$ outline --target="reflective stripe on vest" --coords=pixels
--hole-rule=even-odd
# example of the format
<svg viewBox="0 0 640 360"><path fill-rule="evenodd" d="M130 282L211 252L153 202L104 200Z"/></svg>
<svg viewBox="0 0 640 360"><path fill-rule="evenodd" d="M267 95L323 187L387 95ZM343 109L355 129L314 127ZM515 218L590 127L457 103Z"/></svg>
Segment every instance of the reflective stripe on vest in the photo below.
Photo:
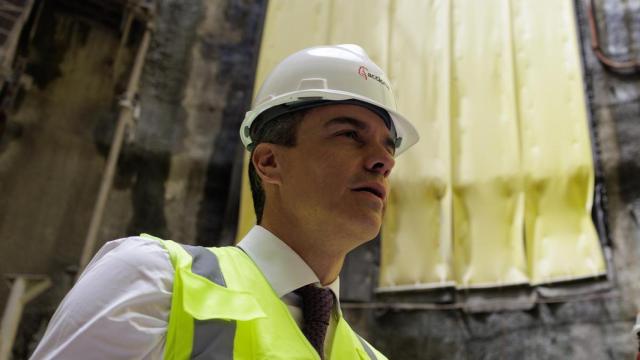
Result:
<svg viewBox="0 0 640 360"><path fill-rule="evenodd" d="M233 347L236 328L236 322L216 319L206 320L202 320L194 319L194 332L191 359L196 359L200 360L209 359L233 360ZM217 284L226 287L226 284L217 258L215 254L203 247L180 244L193 258L191 269L193 273L200 275Z"/></svg>
<svg viewBox="0 0 640 360"><path fill-rule="evenodd" d="M372 360L377 360L377 358L370 346L358 335L356 333L356 335L358 339L362 345L369 358Z"/></svg>

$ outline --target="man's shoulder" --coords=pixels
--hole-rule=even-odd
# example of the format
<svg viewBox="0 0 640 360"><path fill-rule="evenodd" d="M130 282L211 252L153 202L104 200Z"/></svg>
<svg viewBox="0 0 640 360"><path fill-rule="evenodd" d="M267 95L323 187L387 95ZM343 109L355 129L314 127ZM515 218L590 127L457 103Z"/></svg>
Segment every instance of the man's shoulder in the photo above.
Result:
<svg viewBox="0 0 640 360"><path fill-rule="evenodd" d="M125 237L109 241L105 243L98 253L105 252L110 252L117 249L121 251L161 250L164 248L159 238L145 234L140 234L142 235Z"/></svg>
<svg viewBox="0 0 640 360"><path fill-rule="evenodd" d="M85 269L86 273L105 266L111 267L116 266L128 269L152 274L156 272L167 273L173 273L173 269L167 252L162 243L156 239L145 236L132 236L107 242L99 250Z"/></svg>
<svg viewBox="0 0 640 360"><path fill-rule="evenodd" d="M75 359L86 358L86 353L93 353L95 358L142 358L145 353L154 355L146 358L160 357L163 350L163 334L168 322L172 295L174 272L167 253L160 242L142 237L128 237L105 243L85 269L77 282L64 298L50 322L47 330L32 358L56 358Z"/></svg>
<svg viewBox="0 0 640 360"><path fill-rule="evenodd" d="M223 251L230 248L235 249L239 248L232 246L208 247L197 245L184 244L176 241L163 239L147 234L142 234L139 236L132 236L118 239L106 242L96 254L90 263L87 267L88 270L100 262L118 262L148 269L170 269L173 273L173 267L171 259L173 248L182 248L191 254L195 250L206 250L219 249Z"/></svg>

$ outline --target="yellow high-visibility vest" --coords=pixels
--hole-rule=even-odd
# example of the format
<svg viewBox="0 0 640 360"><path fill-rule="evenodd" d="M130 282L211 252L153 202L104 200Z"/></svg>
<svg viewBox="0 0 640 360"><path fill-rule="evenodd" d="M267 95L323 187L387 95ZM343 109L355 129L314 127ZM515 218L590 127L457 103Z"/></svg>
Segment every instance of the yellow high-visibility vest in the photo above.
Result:
<svg viewBox="0 0 640 360"><path fill-rule="evenodd" d="M204 247L184 245L168 240L156 239L161 242L168 252L175 271L171 307L164 354L164 359L271 359L320 359L319 355L308 341L291 315L285 303L279 298L263 275L250 258L238 247ZM375 349L351 329L341 314L337 323L329 358L333 360L368 359L388 359Z"/></svg>

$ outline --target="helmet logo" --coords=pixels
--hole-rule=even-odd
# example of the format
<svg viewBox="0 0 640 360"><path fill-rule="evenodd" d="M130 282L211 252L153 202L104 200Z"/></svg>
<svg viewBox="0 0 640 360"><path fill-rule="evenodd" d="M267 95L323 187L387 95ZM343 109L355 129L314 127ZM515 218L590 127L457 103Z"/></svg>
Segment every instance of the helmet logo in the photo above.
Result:
<svg viewBox="0 0 640 360"><path fill-rule="evenodd" d="M367 80L367 76L368 70L365 66L360 66L358 70L358 74L361 76L366 80Z"/></svg>
<svg viewBox="0 0 640 360"><path fill-rule="evenodd" d="M358 70L358 74L364 78L366 81L369 77L375 80L385 87L390 90L389 86L380 76L370 73L368 69L364 66L360 66Z"/></svg>

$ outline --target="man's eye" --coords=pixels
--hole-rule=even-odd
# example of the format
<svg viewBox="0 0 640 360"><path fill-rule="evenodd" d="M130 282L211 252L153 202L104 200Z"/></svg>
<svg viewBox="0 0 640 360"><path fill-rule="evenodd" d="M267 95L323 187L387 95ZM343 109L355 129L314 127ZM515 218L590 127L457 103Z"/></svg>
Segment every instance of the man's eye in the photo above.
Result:
<svg viewBox="0 0 640 360"><path fill-rule="evenodd" d="M351 131L346 131L341 133L341 134L339 135L344 136L357 140L359 137L358 138L358 134L356 131L350 130Z"/></svg>

